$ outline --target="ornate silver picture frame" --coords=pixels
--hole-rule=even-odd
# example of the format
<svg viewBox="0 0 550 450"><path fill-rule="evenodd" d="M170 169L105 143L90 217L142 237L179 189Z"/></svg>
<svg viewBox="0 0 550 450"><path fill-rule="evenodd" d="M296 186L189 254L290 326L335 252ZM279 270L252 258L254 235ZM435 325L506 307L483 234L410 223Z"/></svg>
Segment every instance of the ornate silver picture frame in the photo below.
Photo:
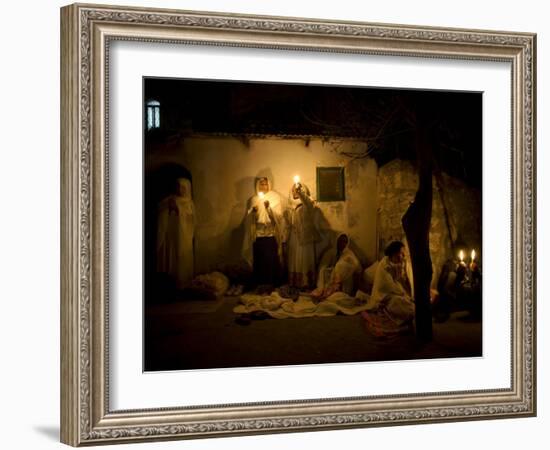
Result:
<svg viewBox="0 0 550 450"><path fill-rule="evenodd" d="M536 35L528 33L422 27L231 14L75 4L61 9L61 404L61 441L73 446L270 433L534 416L536 412L536 210L536 124L535 109L536 67ZM511 149L502 149L504 156L511 155L511 184L500 188L511 192L511 298L502 304L510 309L510 385L504 388L396 393L384 395L315 398L205 405L184 404L180 406L117 410L111 406L110 366L109 287L111 282L109 267L109 187L115 174L109 172L109 88L110 46L117 41L153 42L164 45L200 45L307 52L315 52L462 61L473 64L477 61L505 62L511 66Z"/></svg>

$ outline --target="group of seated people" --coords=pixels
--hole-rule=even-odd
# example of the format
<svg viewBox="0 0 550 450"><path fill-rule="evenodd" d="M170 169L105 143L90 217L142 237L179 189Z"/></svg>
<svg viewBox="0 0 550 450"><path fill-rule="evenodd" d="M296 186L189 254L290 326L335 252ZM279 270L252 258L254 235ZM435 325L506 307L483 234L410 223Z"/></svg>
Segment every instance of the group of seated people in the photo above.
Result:
<svg viewBox="0 0 550 450"><path fill-rule="evenodd" d="M411 269L407 261L405 245L400 241L392 241L385 250L385 256L365 272L375 272L372 280L366 280L369 276L359 277L361 287L369 291L370 296L362 314L369 332L382 338L411 330L412 325L415 314L415 307L413 299L413 286ZM317 286L311 295L320 299L329 298L333 293L341 291L354 296L356 289L354 282L357 270L361 271L361 266L357 258L349 247L349 240L345 234L341 234L337 241L336 252L330 251L326 253L321 262Z"/></svg>
<svg viewBox="0 0 550 450"><path fill-rule="evenodd" d="M367 299L361 314L365 320L366 327L376 336L385 337L411 330L415 312L411 267L407 262L405 245L399 241L393 241L386 248L384 257L364 271L362 265L350 246L350 240L347 234L342 233L337 236L334 243L322 256L319 262L315 285L311 288L307 286L292 284L297 278L288 277L288 284L277 290L285 297L294 289L295 299L300 295L305 295L317 302L334 299L341 299L341 292L361 300ZM261 285L256 291L269 296L274 287L270 285Z"/></svg>
<svg viewBox="0 0 550 450"><path fill-rule="evenodd" d="M386 247L383 258L368 269L359 278L360 287L369 291L370 296L362 313L367 329L376 336L383 337L394 335L411 330L415 312L415 307L413 297L413 280L410 266L407 262L405 245L400 241L393 241ZM323 258L319 273L318 286L311 294L321 299L327 298L335 292L342 291L354 296L357 287L354 283L357 268L361 269L359 262L348 245L347 235L339 235L336 254L330 252L329 256Z"/></svg>

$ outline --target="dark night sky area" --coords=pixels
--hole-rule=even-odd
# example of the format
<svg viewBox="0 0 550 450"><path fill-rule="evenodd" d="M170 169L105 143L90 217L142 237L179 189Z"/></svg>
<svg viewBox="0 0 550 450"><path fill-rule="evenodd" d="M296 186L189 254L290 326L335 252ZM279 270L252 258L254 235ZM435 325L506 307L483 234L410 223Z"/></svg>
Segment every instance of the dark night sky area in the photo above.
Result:
<svg viewBox="0 0 550 450"><path fill-rule="evenodd" d="M436 162L442 170L465 181L472 186L481 187L482 165L482 93L407 90L353 87L279 84L147 78L144 81L144 100L158 100L161 104L161 129L147 135L147 139L161 140L172 137L199 134L224 134L242 137L266 136L326 138L335 137L363 140L367 142L372 156L381 165L395 158L415 160L415 126L410 113L421 115L427 124Z"/></svg>

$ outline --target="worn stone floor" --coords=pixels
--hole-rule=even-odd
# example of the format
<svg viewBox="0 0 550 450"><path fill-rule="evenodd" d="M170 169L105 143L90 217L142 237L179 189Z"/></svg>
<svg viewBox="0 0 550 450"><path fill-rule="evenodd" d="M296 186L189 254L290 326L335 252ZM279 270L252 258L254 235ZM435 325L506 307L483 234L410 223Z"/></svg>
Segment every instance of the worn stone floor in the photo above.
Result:
<svg viewBox="0 0 550 450"><path fill-rule="evenodd" d="M201 310L200 303L196 309L182 302L151 306L145 309L145 371L309 364L460 357L482 356L482 328L480 320L472 320L465 311L455 311L445 323L434 323L434 340L428 343L419 343L413 335L403 336L386 341L375 338L366 332L361 315L316 318L252 320L249 325L241 325L235 320L238 316L231 311L237 302L237 298L225 297L217 307L201 309L216 309L216 312L189 312Z"/></svg>

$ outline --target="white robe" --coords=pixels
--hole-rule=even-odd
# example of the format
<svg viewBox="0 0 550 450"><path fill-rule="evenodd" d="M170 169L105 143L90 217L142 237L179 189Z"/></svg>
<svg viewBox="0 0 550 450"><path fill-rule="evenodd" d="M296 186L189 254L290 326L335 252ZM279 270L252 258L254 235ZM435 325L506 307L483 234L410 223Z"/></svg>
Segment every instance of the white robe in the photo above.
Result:
<svg viewBox="0 0 550 450"><path fill-rule="evenodd" d="M413 292L412 273L409 265L399 266L391 262L387 256L379 262L376 272L371 298L368 306L368 310L377 311L381 311L395 323L400 324L410 321L414 318L415 308L411 293ZM409 282L410 290L405 285Z"/></svg>
<svg viewBox="0 0 550 450"><path fill-rule="evenodd" d="M300 288L311 287L315 284L316 268L315 243L319 240L319 234L316 228L314 218L314 210L315 206L312 200L309 196L309 190L303 185L304 189L299 199L294 199L291 191L289 200L290 204L289 232L288 243L288 261L289 285Z"/></svg>
<svg viewBox="0 0 550 450"><path fill-rule="evenodd" d="M244 226L245 230L242 251L242 256L249 266L253 267L253 245L257 237L262 237L273 236L277 241L279 258L282 258L282 245L286 240L286 225L284 219L284 206L280 195L271 189L271 184L268 180L269 186L269 191L260 198L258 186L258 181L256 184L256 194L249 199L249 207L244 222ZM269 201L269 208L273 215L274 223L272 222L264 203L266 200ZM257 213L253 211L254 207L257 207Z"/></svg>
<svg viewBox="0 0 550 450"><path fill-rule="evenodd" d="M326 289L339 285L341 286L341 291L349 295L353 295L354 281L354 275L361 271L361 263L349 246L350 238L346 235L348 238L348 243L339 256L337 252L337 243L339 238L345 234L340 234L337 238L332 248L328 249L324 254L320 263L319 276L317 282L317 288L316 293L323 295Z"/></svg>
<svg viewBox="0 0 550 450"><path fill-rule="evenodd" d="M175 280L177 288L182 288L192 280L194 272L193 240L194 234L194 206L190 194L184 197L176 195L171 195L160 202L158 212L157 244L156 248L157 256L157 272L169 274Z"/></svg>

